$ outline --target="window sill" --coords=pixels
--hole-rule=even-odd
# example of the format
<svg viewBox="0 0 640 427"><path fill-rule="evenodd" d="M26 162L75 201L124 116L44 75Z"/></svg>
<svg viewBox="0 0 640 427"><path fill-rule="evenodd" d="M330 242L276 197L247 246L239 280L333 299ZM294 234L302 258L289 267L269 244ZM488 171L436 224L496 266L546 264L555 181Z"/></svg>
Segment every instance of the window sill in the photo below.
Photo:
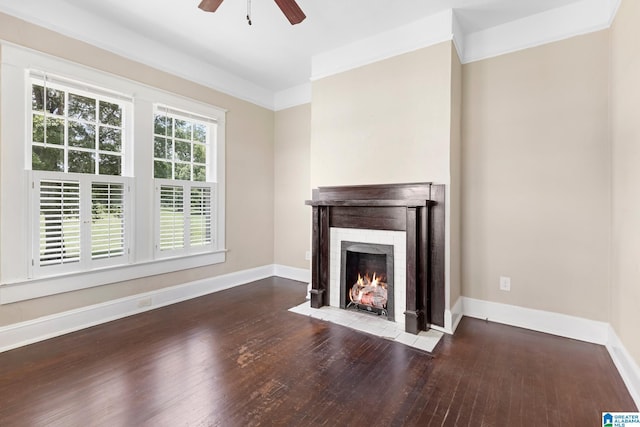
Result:
<svg viewBox="0 0 640 427"><path fill-rule="evenodd" d="M171 258L166 258L132 264L114 266L82 272L10 283L3 283L0 287L0 305L32 299L83 289L119 282L188 269L217 264L225 262L227 249L210 252Z"/></svg>

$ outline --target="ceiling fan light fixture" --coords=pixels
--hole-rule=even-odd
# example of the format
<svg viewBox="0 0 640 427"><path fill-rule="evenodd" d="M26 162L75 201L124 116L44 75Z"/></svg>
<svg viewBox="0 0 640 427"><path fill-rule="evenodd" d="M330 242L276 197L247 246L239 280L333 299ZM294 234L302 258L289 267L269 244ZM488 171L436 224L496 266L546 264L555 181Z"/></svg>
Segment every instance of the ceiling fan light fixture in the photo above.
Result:
<svg viewBox="0 0 640 427"><path fill-rule="evenodd" d="M283 13L292 25L298 24L304 20L306 16L295 0L274 0ZM198 7L202 10L208 12L215 12L224 0L202 0ZM247 13L247 21L251 26L251 11L250 0L248 0Z"/></svg>

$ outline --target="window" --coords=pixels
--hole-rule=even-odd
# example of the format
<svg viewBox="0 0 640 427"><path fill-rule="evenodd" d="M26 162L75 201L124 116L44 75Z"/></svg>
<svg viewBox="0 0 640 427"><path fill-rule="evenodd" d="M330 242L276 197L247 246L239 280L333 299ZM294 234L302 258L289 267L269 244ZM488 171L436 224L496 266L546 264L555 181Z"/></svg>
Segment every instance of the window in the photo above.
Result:
<svg viewBox="0 0 640 427"><path fill-rule="evenodd" d="M31 78L31 132L32 170L109 175L122 175L123 153L123 112L125 108L124 102L95 95L86 91L50 82L45 78Z"/></svg>
<svg viewBox="0 0 640 427"><path fill-rule="evenodd" d="M160 178L193 181L207 181L207 154L210 141L210 133L215 135L215 131L209 133L209 126L215 127L215 123L206 123L204 118L197 120L182 116L178 113L171 114L167 107L158 107L154 119L154 178Z"/></svg>
<svg viewBox="0 0 640 427"><path fill-rule="evenodd" d="M0 183L0 304L225 262L225 188L224 183L225 111L213 106L66 61L10 45L3 45L0 66L0 168L3 178Z"/></svg>
<svg viewBox="0 0 640 427"><path fill-rule="evenodd" d="M106 96L103 89L80 88L77 82L65 83L62 79L30 72L31 89L30 140L33 200L32 207L34 241L32 245L31 277L38 277L85 270L128 262L126 211L129 207L126 198L129 187L127 178L122 177L126 141L125 114L130 107L130 102Z"/></svg>
<svg viewBox="0 0 640 427"><path fill-rule="evenodd" d="M210 153L215 151L214 147L217 124L215 120L164 106L156 106L154 117L154 175L156 182L156 254L160 257L181 255L214 250L216 243L213 206L216 199L216 185L211 178L214 174Z"/></svg>

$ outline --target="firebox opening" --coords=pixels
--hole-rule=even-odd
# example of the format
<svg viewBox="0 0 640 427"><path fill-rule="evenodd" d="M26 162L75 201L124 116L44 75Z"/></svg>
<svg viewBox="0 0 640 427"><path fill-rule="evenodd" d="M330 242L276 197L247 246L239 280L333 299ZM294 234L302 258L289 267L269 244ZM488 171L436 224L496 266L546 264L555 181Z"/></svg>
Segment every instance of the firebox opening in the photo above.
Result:
<svg viewBox="0 0 640 427"><path fill-rule="evenodd" d="M356 309L384 316L390 320L394 321L393 274L393 245L368 244L342 241L341 268L341 296L340 307L346 309Z"/></svg>

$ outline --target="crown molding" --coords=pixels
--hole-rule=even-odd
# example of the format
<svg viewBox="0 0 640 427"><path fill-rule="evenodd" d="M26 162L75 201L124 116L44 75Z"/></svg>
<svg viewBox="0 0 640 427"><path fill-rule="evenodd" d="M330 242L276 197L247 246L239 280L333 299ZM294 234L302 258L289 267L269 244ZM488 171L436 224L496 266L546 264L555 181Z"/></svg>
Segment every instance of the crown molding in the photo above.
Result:
<svg viewBox="0 0 640 427"><path fill-rule="evenodd" d="M166 46L156 41L121 27L117 27L103 19L87 14L79 9L68 4L59 2L47 2L43 10L38 10L38 16L45 16L49 15L58 17L54 23L39 18L25 8L12 5L4 5L2 13L6 14L70 38L78 40L125 58L157 69L251 103L274 110L274 92L192 56ZM7 40L13 43L19 43L19 40ZM100 36L109 33L109 38Z"/></svg>
<svg viewBox="0 0 640 427"><path fill-rule="evenodd" d="M453 39L454 23L453 11L449 9L437 14L423 18L410 24L363 39L312 57L312 81L330 76L392 57Z"/></svg>
<svg viewBox="0 0 640 427"><path fill-rule="evenodd" d="M301 85L297 86L278 92L274 96L274 110L277 111L304 104L311 103L311 83L306 83Z"/></svg>
<svg viewBox="0 0 640 427"><path fill-rule="evenodd" d="M466 34L457 19L455 8L422 19L411 24L358 41L328 52L317 55L312 58L312 81L350 70L362 66L451 39L463 64L493 57L608 28L614 19L621 0L583 0L578 2L477 32Z"/></svg>
<svg viewBox="0 0 640 427"><path fill-rule="evenodd" d="M450 9L416 21L410 24L351 43L336 49L313 56L311 60L311 81L316 80L446 41L452 41L463 64L481 60L608 28L612 24L621 0L583 0L575 3L477 32L465 34L457 19L455 9ZM305 84L277 92L272 91L191 56L124 29L113 30L113 25L106 21L87 16L83 11L67 3L51 2L36 16L23 7L12 5L4 6L4 12L15 17L74 39L81 40L102 49L265 108L276 111L311 102L311 84ZM37 17L51 14L61 17L53 24ZM101 34L111 34L108 39L98 36ZM85 23L80 28L77 23Z"/></svg>
<svg viewBox="0 0 640 427"><path fill-rule="evenodd" d="M613 23L614 21L622 1L623 0L605 0L608 2L609 6L610 15L608 24L609 28Z"/></svg>
<svg viewBox="0 0 640 427"><path fill-rule="evenodd" d="M469 63L533 47L608 28L614 19L620 0L582 0L582 1L554 9L464 36L464 51L462 57L462 63Z"/></svg>

